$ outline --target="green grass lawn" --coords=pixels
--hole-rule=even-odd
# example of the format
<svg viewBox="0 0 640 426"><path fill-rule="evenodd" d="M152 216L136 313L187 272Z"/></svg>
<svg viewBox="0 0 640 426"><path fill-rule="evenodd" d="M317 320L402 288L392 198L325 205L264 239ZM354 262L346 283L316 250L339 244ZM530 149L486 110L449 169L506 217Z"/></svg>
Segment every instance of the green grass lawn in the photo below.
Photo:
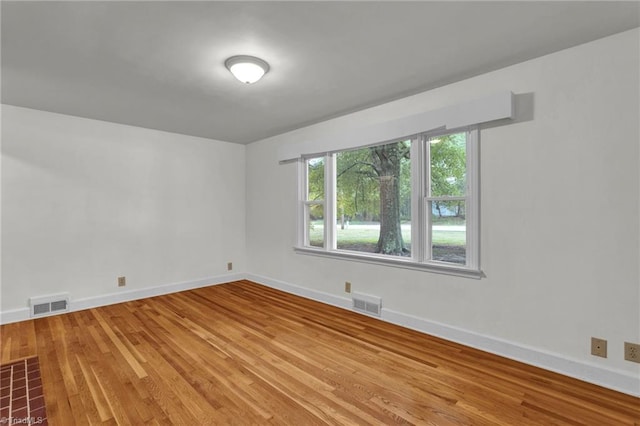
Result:
<svg viewBox="0 0 640 426"><path fill-rule="evenodd" d="M379 229L362 229L352 226L343 230L338 225L337 230L337 236L338 246L344 245L347 246L367 245L377 243L379 234ZM466 232L462 231L453 231L437 230L433 232L433 244L447 246L466 246ZM321 221L318 223L313 223L310 235L311 245L318 246L322 245L323 231L323 225ZM410 244L411 240L411 235L409 227L403 227L403 239L405 243ZM460 225L464 223L459 221L455 223L433 223L436 225Z"/></svg>
<svg viewBox="0 0 640 426"><path fill-rule="evenodd" d="M446 216L439 218L435 215L432 219L433 224L436 225L465 225L465 219L460 217L450 216Z"/></svg>

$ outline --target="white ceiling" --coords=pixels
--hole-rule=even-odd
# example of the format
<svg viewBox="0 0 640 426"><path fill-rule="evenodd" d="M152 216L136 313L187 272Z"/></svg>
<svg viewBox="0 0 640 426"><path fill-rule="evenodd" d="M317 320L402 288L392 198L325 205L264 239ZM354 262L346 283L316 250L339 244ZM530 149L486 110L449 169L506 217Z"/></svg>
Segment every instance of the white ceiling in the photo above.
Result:
<svg viewBox="0 0 640 426"><path fill-rule="evenodd" d="M239 143L247 143L486 72L639 26L640 22L640 2L543 2L479 2L185 2L1 2L2 103ZM258 84L244 85L233 78L223 66L226 58L240 54L256 55L270 63L272 69Z"/></svg>

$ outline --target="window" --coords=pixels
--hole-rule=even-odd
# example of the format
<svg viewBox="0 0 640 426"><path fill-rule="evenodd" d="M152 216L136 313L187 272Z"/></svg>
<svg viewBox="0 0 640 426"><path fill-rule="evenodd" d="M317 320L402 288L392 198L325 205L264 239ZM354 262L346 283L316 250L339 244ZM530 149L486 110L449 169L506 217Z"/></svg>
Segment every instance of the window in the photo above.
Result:
<svg viewBox="0 0 640 426"><path fill-rule="evenodd" d="M321 157L306 160L306 178L304 208L304 213L306 224L306 228L304 244L313 247L325 247L324 242L325 238L324 233L325 225L324 227L325 169L325 159Z"/></svg>
<svg viewBox="0 0 640 426"><path fill-rule="evenodd" d="M381 263L390 263L411 268L428 269L479 277L478 216L478 130L462 130L445 133L430 132L381 144L330 153L305 159L301 168L301 219L300 235L297 249L303 252Z"/></svg>
<svg viewBox="0 0 640 426"><path fill-rule="evenodd" d="M466 132L427 138L426 147L428 151L429 164L427 193L425 198L427 202L427 209L430 214L428 223L430 258L439 261L466 265L466 217L465 206L467 190L466 177Z"/></svg>
<svg viewBox="0 0 640 426"><path fill-rule="evenodd" d="M411 232L411 171L410 156L411 140L405 140L383 145L336 153L336 204L338 224L336 235L337 249L401 256L410 256Z"/></svg>

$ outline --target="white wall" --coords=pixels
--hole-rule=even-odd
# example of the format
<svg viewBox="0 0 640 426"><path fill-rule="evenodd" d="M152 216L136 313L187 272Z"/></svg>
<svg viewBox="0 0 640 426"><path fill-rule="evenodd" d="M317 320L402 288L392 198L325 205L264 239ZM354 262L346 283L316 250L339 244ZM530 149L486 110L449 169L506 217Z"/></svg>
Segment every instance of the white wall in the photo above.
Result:
<svg viewBox="0 0 640 426"><path fill-rule="evenodd" d="M251 144L247 151L247 227L248 269L257 280L341 305L348 304L342 285L351 280L355 291L381 296L386 318L440 332L446 336L565 373L640 395L640 365L623 360L623 341L640 342L639 209L639 113L639 33L637 29L434 90ZM482 268L487 278L477 280L313 256L294 254L296 211L296 164L278 165L277 152L282 145L326 136L337 131L349 132L364 126L481 97L507 88L518 95L516 122L481 131ZM591 335L609 340L609 358L601 359L589 354Z"/></svg>
<svg viewBox="0 0 640 426"><path fill-rule="evenodd" d="M200 138L3 105L2 114L2 313L17 310L22 313L30 296L69 292L73 301L95 299L94 304L105 303L104 295L125 294L119 299L154 293L140 291L180 283L195 284L228 277L226 261L234 262L234 272L245 270L245 146ZM127 287L117 288L117 276L126 276Z"/></svg>
<svg viewBox="0 0 640 426"><path fill-rule="evenodd" d="M384 318L640 396L640 366L623 360L623 341L640 342L640 227L639 30L635 30L245 146L3 105L2 109L2 280L0 289L2 321L9 312L24 314L28 297L69 291L73 301L85 301L83 306L239 277L226 271L226 261L234 261L234 270L261 282L344 306L350 303L343 291L344 280L353 282L353 290L382 296ZM277 148L289 143L316 138L470 100L505 89L518 93L516 122L482 130L482 266L487 278L477 280L293 253L296 215L296 165L278 165ZM609 340L609 358L603 359L588 355L591 335ZM116 288L116 276L127 276L127 288Z"/></svg>

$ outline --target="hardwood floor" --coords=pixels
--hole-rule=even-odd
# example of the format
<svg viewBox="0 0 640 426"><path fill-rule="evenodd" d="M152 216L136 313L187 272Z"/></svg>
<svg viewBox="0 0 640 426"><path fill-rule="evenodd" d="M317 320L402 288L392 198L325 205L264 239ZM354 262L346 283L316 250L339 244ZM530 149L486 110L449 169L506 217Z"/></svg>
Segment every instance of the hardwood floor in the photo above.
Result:
<svg viewBox="0 0 640 426"><path fill-rule="evenodd" d="M632 397L366 317L281 292L246 281L238 282L2 326L0 330L2 362L34 355L39 355L48 417L51 425L121 424L126 425L243 425L266 424L297 425L335 424L382 425L395 424L468 425L640 425L640 399Z"/></svg>

